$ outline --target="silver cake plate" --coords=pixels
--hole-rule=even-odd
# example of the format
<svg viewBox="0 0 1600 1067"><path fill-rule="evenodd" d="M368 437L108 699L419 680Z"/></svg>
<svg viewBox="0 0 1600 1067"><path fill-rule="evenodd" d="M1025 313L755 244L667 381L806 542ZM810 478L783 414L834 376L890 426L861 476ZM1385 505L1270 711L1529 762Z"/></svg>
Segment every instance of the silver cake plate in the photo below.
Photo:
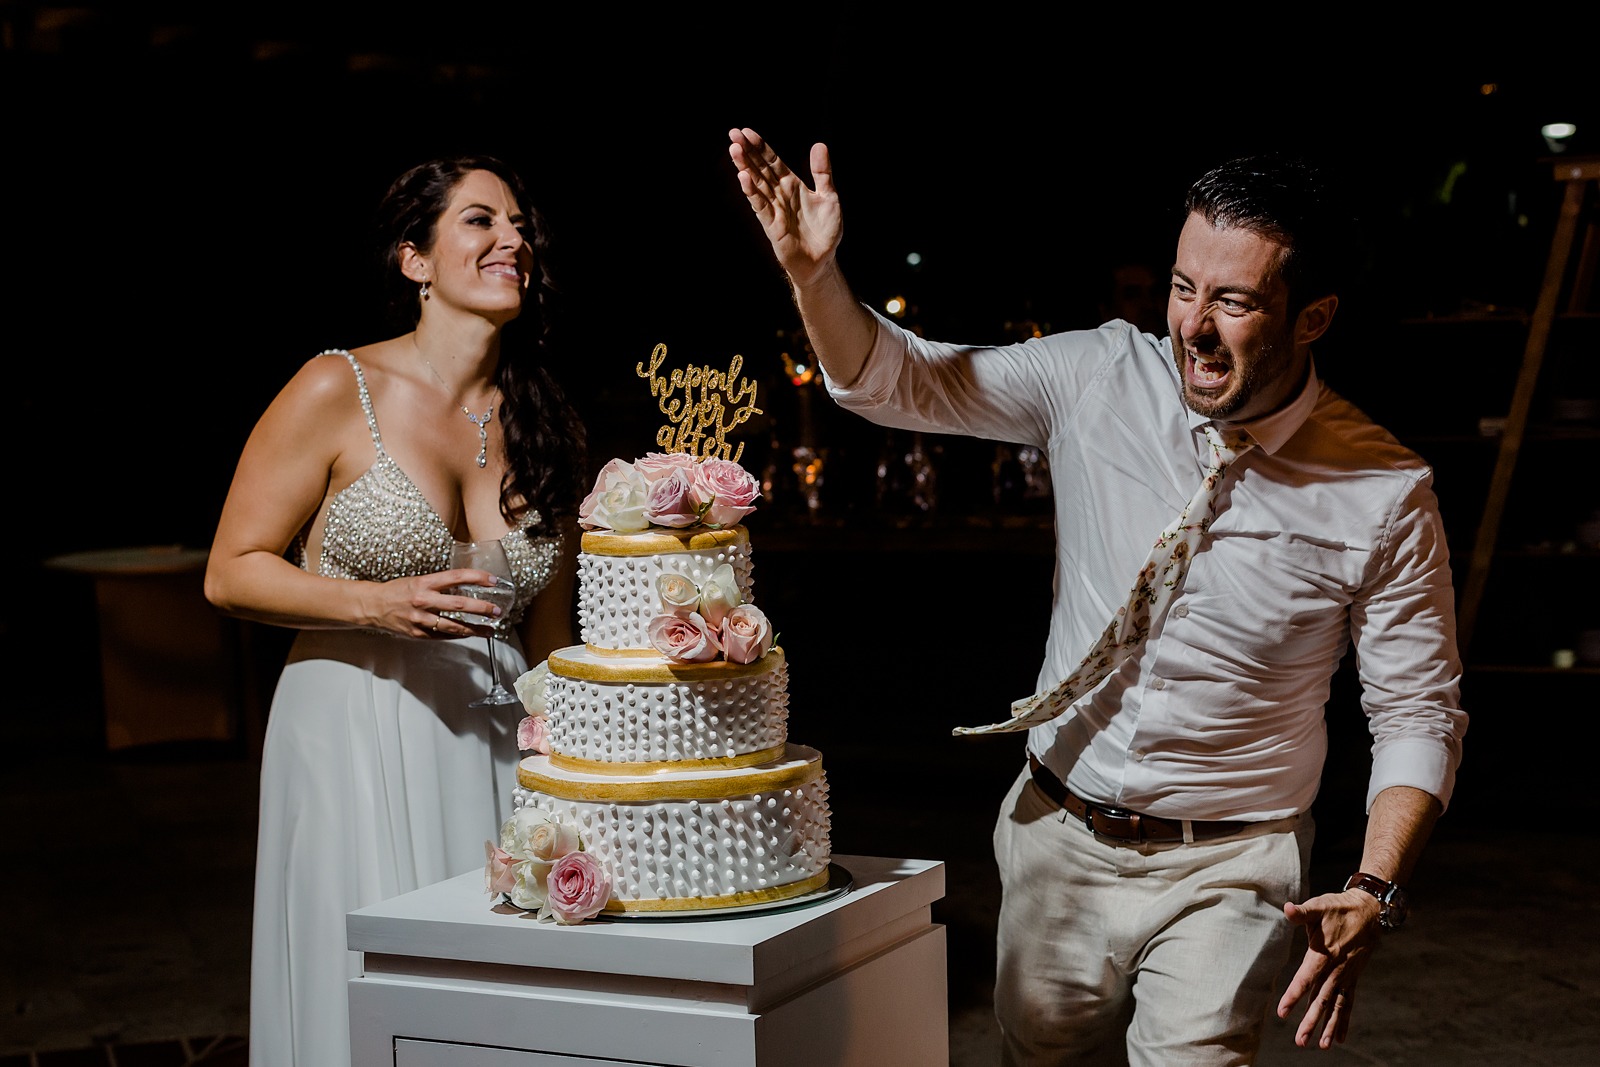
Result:
<svg viewBox="0 0 1600 1067"><path fill-rule="evenodd" d="M825 885L800 896L780 900L727 907L662 911L616 912L603 912L590 921L598 922L615 921L626 922L641 921L654 922L684 920L711 920L726 919L760 913L770 913L813 906L842 896L853 888L853 877L848 870L836 863L830 863L828 870L829 879Z"/></svg>

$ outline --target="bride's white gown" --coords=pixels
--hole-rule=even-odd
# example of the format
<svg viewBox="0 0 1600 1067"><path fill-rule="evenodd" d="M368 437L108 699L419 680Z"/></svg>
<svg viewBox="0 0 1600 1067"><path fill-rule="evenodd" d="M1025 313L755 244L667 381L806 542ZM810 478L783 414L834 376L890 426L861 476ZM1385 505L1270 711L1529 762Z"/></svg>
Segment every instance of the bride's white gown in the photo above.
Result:
<svg viewBox="0 0 1600 1067"><path fill-rule="evenodd" d="M360 954L346 950L345 916L348 911L469 871L484 863L484 841L494 838L509 808L516 758L515 727L524 713L519 704L487 709L466 706L490 686L487 641L475 638L452 641L412 640L369 631L302 631L290 651L270 709L262 762L251 975L250 1059L253 1067L339 1067L350 1062L346 981L360 972ZM360 367L348 353L338 351L353 367L377 454L375 465L330 504L316 573L337 577L383 580L447 569L452 535L413 483L385 453ZM559 537L534 538L519 529L503 539L520 587L513 621L548 581L562 550ZM496 643L500 677L507 685L527 668L513 630Z"/></svg>

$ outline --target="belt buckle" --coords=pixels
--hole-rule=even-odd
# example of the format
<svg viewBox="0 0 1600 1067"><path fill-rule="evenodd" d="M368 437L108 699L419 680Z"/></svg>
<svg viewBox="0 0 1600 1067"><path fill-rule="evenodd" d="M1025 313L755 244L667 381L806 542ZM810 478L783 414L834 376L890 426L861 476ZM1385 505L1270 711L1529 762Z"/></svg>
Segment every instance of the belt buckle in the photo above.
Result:
<svg viewBox="0 0 1600 1067"><path fill-rule="evenodd" d="M1143 841L1144 837L1141 817L1138 813L1118 807L1101 805L1086 801L1085 820L1086 827L1093 835L1120 841ZM1110 833L1103 833L1095 827L1094 820L1097 813L1109 819L1121 820L1131 828L1131 834L1126 837L1120 837Z"/></svg>

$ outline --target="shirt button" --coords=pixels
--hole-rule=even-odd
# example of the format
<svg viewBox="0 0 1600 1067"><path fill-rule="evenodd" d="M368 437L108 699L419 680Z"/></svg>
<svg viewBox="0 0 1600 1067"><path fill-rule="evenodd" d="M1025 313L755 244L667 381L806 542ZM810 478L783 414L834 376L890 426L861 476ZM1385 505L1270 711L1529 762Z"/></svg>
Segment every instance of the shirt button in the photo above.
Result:
<svg viewBox="0 0 1600 1067"><path fill-rule="evenodd" d="M1174 608L1173 613L1174 617L1179 618L1185 618L1189 612L1187 606L1180 604Z"/></svg>
<svg viewBox="0 0 1600 1067"><path fill-rule="evenodd" d="M1134 749L1131 753L1132 759L1137 762L1142 762L1146 754L1143 750Z"/></svg>
<svg viewBox="0 0 1600 1067"><path fill-rule="evenodd" d="M1154 689L1161 690L1165 688L1166 683L1163 678L1155 678L1151 684Z"/></svg>

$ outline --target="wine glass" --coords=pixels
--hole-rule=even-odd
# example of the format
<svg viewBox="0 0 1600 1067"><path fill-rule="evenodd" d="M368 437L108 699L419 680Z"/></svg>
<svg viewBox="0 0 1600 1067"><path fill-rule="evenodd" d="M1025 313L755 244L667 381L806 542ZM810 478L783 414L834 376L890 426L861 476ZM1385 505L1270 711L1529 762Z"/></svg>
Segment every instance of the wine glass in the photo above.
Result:
<svg viewBox="0 0 1600 1067"><path fill-rule="evenodd" d="M489 572L493 577L490 585L466 584L453 587L451 593L493 603L501 609L503 618L511 609L516 597L517 590L503 545L499 540L454 542L451 557L451 568L475 569ZM517 703L519 698L500 681L495 650L494 627L500 619L463 611L458 617L469 624L490 626L491 630L487 638L492 685L485 695L469 703L468 707L485 707Z"/></svg>

